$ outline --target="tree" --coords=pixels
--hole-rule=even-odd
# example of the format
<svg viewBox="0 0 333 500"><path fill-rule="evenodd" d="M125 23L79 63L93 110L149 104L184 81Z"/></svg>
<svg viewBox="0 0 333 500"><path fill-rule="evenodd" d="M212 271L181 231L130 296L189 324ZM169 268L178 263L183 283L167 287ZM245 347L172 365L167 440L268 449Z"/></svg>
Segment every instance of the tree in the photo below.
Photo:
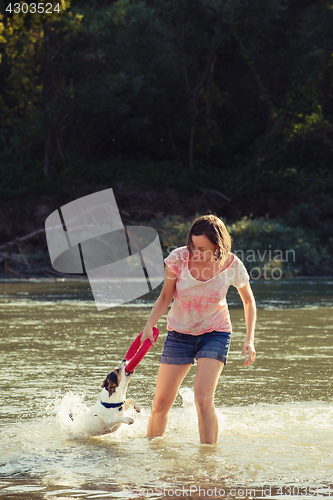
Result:
<svg viewBox="0 0 333 500"><path fill-rule="evenodd" d="M53 153L57 152L65 169L67 167L66 154L64 149L62 136L63 122L68 112L68 83L64 61L70 59L82 18L78 13L74 16L70 9L70 0L66 0L68 12L61 17L55 14L35 13L31 19L31 14L22 12L20 16L7 17L6 22L2 24L2 39L1 66L7 69L3 75L3 98L7 105L6 125L16 134L17 140L16 157L23 161L30 158L32 150L40 143L44 143L43 173L44 177L48 177L51 167L51 157Z"/></svg>

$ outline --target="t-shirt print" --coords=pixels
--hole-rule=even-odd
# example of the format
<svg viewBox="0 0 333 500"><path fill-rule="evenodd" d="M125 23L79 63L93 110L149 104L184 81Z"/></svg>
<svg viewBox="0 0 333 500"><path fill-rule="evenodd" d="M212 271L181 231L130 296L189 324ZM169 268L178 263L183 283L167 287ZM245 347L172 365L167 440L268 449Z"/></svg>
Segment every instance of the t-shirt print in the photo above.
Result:
<svg viewBox="0 0 333 500"><path fill-rule="evenodd" d="M232 285L239 289L243 287L249 282L250 278L244 265L238 257L233 254L233 260L227 268L206 281L199 281L192 276L188 268L188 263L190 254L186 246L173 250L168 257L164 259L165 263L177 277L174 295L174 301L167 317L168 330L175 330L182 333L187 333L193 335L199 335L203 333L214 331L219 331L232 332L232 327L226 297L229 286Z"/></svg>

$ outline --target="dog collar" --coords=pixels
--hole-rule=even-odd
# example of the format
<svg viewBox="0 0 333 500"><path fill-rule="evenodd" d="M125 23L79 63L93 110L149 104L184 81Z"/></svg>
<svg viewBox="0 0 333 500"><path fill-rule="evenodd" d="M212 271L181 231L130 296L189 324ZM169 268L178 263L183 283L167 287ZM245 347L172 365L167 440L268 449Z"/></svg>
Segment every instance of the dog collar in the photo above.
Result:
<svg viewBox="0 0 333 500"><path fill-rule="evenodd" d="M118 403L108 403L100 401L103 406L109 409L110 408L114 408L121 407L125 402L125 401Z"/></svg>

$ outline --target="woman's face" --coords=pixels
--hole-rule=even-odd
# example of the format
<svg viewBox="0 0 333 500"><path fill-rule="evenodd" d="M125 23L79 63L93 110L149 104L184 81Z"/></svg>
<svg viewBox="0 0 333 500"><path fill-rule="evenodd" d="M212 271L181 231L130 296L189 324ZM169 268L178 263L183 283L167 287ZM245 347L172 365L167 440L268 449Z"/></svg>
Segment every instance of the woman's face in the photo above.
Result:
<svg viewBox="0 0 333 500"><path fill-rule="evenodd" d="M213 261L215 253L218 248L218 246L211 242L206 236L202 235L196 236L192 235L191 237L193 246L194 247L192 255L193 261L202 262L206 262Z"/></svg>

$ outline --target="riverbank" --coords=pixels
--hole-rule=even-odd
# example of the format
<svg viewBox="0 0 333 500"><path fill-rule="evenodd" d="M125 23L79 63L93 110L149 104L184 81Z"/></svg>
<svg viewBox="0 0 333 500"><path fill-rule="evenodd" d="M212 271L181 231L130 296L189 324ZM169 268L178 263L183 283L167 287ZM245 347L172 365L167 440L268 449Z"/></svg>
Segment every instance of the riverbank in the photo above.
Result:
<svg viewBox="0 0 333 500"><path fill-rule="evenodd" d="M316 224L310 217L306 218L302 216L302 208L284 217L255 217L251 215L232 218L226 216L224 200L214 192L197 198L193 195L183 199L175 190L169 189L163 191L139 190L119 184L113 189L122 220L125 225L145 225L155 228L158 232L165 257L175 248L186 244L187 235L193 220L202 214L214 213L223 219L233 240L232 250L244 263L252 279L276 279L303 276L333 276L333 239L330 235L332 224L328 221ZM8 277L27 278L37 276L61 277L68 276L53 270L50 260L44 230L46 219L54 210L75 199L110 187L105 185L79 187L73 196L66 195L56 196L51 194L15 199L0 203L0 277Z"/></svg>

